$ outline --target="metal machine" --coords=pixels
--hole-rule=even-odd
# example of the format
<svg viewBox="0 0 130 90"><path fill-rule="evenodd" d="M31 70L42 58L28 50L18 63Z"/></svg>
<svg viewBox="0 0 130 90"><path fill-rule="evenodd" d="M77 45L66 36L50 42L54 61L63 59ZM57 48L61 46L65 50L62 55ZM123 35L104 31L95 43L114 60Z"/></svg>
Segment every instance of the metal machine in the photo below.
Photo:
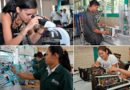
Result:
<svg viewBox="0 0 130 90"><path fill-rule="evenodd" d="M92 68L92 89L95 90L100 90L98 89L103 90L126 90L127 87L128 89L130 85L130 81L129 80L120 78L118 74L115 73L111 74L107 73L106 70L100 67L98 68Z"/></svg>

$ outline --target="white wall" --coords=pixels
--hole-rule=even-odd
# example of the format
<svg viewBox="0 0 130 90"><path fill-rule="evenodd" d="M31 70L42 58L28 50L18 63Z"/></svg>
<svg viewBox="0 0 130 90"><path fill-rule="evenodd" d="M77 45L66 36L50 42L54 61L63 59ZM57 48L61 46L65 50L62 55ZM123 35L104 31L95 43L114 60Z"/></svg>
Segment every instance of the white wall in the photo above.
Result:
<svg viewBox="0 0 130 90"><path fill-rule="evenodd" d="M30 56L34 57L33 56L35 52L34 53L34 48L31 46L18 46L18 53L21 54Z"/></svg>
<svg viewBox="0 0 130 90"><path fill-rule="evenodd" d="M117 53L121 54L121 59L123 62L128 61L130 60L130 46L120 46L116 47L118 46L112 46L114 47L109 47L112 52L113 53Z"/></svg>
<svg viewBox="0 0 130 90"><path fill-rule="evenodd" d="M74 69L78 69L78 67L86 68L87 67L91 67L91 66L94 62L93 52L93 48L88 46L75 46L74 49Z"/></svg>

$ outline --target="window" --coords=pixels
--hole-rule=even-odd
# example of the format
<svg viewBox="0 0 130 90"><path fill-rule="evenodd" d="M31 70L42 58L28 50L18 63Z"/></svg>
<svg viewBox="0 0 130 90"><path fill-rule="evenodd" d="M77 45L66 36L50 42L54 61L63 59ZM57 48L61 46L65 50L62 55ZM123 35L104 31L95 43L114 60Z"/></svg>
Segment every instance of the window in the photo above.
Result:
<svg viewBox="0 0 130 90"><path fill-rule="evenodd" d="M105 13L110 14L114 14L117 13L115 14L119 13L119 7L124 6L124 0L97 0L99 1L101 5L100 10L103 10L104 12Z"/></svg>
<svg viewBox="0 0 130 90"><path fill-rule="evenodd" d="M102 11L107 14L118 14L120 10L119 11L119 7L123 7L125 4L126 3L128 4L128 2L126 2L127 0L97 0L100 4L99 11ZM81 7L84 7L86 9L88 7L89 3L91 0L79 0L81 1L76 1L75 4L75 10L80 10Z"/></svg>
<svg viewBox="0 0 130 90"><path fill-rule="evenodd" d="M0 60L6 63L7 62L13 62L14 59L13 56L14 58L13 53L6 52L2 51L0 51Z"/></svg>

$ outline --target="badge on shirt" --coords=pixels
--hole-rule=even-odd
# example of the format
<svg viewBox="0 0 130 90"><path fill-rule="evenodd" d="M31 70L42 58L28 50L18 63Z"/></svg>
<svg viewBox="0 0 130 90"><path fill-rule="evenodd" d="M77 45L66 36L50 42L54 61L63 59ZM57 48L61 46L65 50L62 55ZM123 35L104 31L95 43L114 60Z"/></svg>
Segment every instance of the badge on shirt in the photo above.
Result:
<svg viewBox="0 0 130 90"><path fill-rule="evenodd" d="M53 78L51 82L57 85L58 87L59 83L57 80L54 79Z"/></svg>

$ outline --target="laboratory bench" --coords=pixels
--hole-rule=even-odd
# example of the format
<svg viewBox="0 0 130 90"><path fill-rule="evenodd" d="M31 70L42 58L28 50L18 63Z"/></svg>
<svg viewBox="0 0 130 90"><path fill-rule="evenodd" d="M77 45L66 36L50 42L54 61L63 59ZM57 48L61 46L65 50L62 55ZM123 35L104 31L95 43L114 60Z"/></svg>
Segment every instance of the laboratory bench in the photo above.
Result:
<svg viewBox="0 0 130 90"><path fill-rule="evenodd" d="M35 80L33 84L26 83L28 84L24 85L21 85L22 89L23 90L40 90L40 84L39 80Z"/></svg>
<svg viewBox="0 0 130 90"><path fill-rule="evenodd" d="M77 72L73 75L73 80L74 90L87 90L85 89L90 90L101 90L99 89L104 90L126 90L126 88L129 90L130 88L130 79L126 79L120 78L118 73L114 73L112 74L106 73L106 70L100 67L98 68L91 68L92 72L91 70L91 76L90 80L86 81L82 79L81 78L79 71L75 71ZM86 75L88 76L87 73ZM101 89L102 88L104 89Z"/></svg>
<svg viewBox="0 0 130 90"><path fill-rule="evenodd" d="M40 90L40 86L38 85L34 86L36 85L27 85L25 86L21 86L22 88L22 90Z"/></svg>
<svg viewBox="0 0 130 90"><path fill-rule="evenodd" d="M105 42L111 45L130 45L130 36L128 36L120 34L116 37L114 37L104 36L104 38L103 42Z"/></svg>

